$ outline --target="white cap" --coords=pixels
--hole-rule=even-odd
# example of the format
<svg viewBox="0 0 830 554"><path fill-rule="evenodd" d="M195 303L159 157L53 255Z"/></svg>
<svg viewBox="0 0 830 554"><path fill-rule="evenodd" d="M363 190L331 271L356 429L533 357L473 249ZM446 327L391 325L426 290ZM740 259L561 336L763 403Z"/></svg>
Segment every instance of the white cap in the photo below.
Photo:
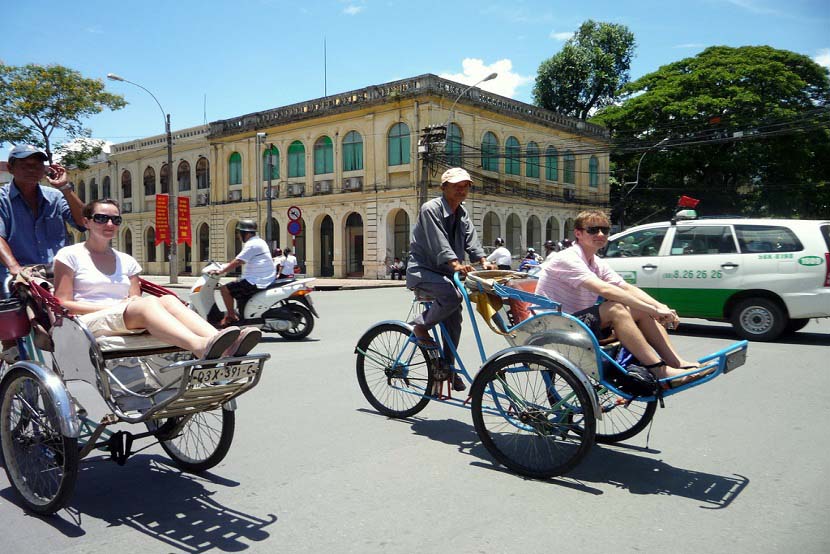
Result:
<svg viewBox="0 0 830 554"><path fill-rule="evenodd" d="M441 181L442 185L446 183L453 183L453 184L467 181L472 182L472 180L468 172L462 168L457 167L455 168L451 168L446 171L442 174Z"/></svg>
<svg viewBox="0 0 830 554"><path fill-rule="evenodd" d="M36 154L41 156L44 162L48 160L46 153L32 145L20 145L14 147L9 154L9 160L14 159L23 159Z"/></svg>

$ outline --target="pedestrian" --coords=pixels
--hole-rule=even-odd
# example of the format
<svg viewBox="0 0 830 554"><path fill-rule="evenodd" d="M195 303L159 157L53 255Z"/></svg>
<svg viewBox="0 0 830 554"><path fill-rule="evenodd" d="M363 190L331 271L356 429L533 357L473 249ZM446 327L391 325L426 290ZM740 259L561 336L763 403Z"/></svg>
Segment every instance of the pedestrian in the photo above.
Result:
<svg viewBox="0 0 830 554"><path fill-rule="evenodd" d="M8 291L3 290L7 277L19 273L23 265L45 264L51 269L55 254L67 244L65 222L80 231L84 231L84 204L75 193L64 167L57 163L46 165L48 158L45 152L31 145L21 145L13 148L9 153L8 162L9 171L13 177L10 183L0 187L0 298L5 297ZM3 359L13 362L19 355L15 341L2 341ZM50 186L40 185L45 180Z"/></svg>
<svg viewBox="0 0 830 554"><path fill-rule="evenodd" d="M461 310L462 296L450 279L455 271L465 275L473 270L472 266L465 263L465 252L470 260L479 263L486 269L493 269L492 265L487 261L473 225L463 204L472 186L472 180L468 172L461 168L451 168L444 172L441 178L442 195L423 204L413 231L407 273L406 286L434 299L430 308L415 318L413 332L419 344L427 349L437 349L438 345L432 339L429 332L436 324L443 322L453 343L457 346L460 340L462 321ZM460 376L453 372L453 390L462 391L467 388ZM445 358L451 370L454 359L450 345L444 344Z"/></svg>
<svg viewBox="0 0 830 554"><path fill-rule="evenodd" d="M553 255L557 252L557 245L551 240L546 240L544 244L545 253L545 257L544 261L550 260Z"/></svg>
<svg viewBox="0 0 830 554"><path fill-rule="evenodd" d="M405 274L405 267L402 261L397 257L395 257L393 262L390 266L390 278L393 280L402 280Z"/></svg>
<svg viewBox="0 0 830 554"><path fill-rule="evenodd" d="M503 238L497 237L494 242L495 250L487 257L487 261L496 265L499 270L510 270L511 268L512 257L510 251L504 246L505 242Z"/></svg>
<svg viewBox="0 0 830 554"><path fill-rule="evenodd" d="M279 276L279 269L284 262L285 256L281 248L277 247L273 252L273 261L275 269L275 274Z"/></svg>
<svg viewBox="0 0 830 554"><path fill-rule="evenodd" d="M283 279L293 279L295 276L295 269L297 265L297 258L292 253L292 249L287 247L283 250L285 259L278 269L278 278Z"/></svg>

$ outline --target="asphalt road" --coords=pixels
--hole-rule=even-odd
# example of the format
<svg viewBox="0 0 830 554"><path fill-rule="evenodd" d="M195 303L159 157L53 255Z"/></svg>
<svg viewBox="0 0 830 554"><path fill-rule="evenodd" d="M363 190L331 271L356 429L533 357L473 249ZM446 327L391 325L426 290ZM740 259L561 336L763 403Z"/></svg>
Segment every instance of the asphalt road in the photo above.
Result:
<svg viewBox="0 0 830 554"><path fill-rule="evenodd" d="M236 438L226 459L208 475L192 476L173 469L158 446L137 454L122 468L110 462L84 463L69 508L43 520L23 513L4 475L0 476L0 551L13 553L106 552L447 552L682 552L823 553L830 551L827 423L830 419L829 321L815 322L782 343L751 343L747 365L709 384L668 399L666 409L659 410L652 428L620 446L595 446L580 466L567 476L549 481L526 480L496 466L476 436L468 410L432 403L416 417L402 422L376 415L362 396L355 378L353 349L360 334L376 320L407 318L409 294L401 288L314 293L321 317L310 339L296 344L268 336L261 348L273 355L260 385L238 401ZM735 340L726 326L686 320L674 339L687 356L702 356ZM468 361L476 358L471 331L466 329L462 352ZM487 333L488 351L501 348L503 339ZM102 407L88 394L92 414Z"/></svg>

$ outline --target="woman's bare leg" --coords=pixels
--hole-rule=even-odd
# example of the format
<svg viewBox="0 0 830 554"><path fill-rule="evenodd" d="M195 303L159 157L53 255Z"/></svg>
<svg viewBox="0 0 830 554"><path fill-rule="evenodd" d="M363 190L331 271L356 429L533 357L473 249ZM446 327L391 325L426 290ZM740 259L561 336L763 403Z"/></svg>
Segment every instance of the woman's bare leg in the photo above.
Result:
<svg viewBox="0 0 830 554"><path fill-rule="evenodd" d="M192 352L199 358L203 355L209 339L203 336L198 335L182 324L178 319L168 312L156 297L142 297L131 301L124 312L125 325L130 329L145 328L153 336L162 341Z"/></svg>
<svg viewBox="0 0 830 554"><path fill-rule="evenodd" d="M204 337L209 338L213 336L217 333L217 329L211 325L197 314L182 303L179 299L172 295L165 295L158 298L164 308L191 331L195 334Z"/></svg>

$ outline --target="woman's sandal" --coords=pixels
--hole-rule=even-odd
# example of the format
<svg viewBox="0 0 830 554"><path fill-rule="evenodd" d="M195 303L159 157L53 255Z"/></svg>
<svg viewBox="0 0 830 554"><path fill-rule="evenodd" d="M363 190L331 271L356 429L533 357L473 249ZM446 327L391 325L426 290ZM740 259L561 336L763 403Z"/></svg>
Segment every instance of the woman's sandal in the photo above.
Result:
<svg viewBox="0 0 830 554"><path fill-rule="evenodd" d="M409 341L413 343L418 346L428 350L437 350L441 347L431 338L420 338L415 335L410 335Z"/></svg>
<svg viewBox="0 0 830 554"><path fill-rule="evenodd" d="M701 372L683 376L678 376L665 381L661 381L662 386L667 389L676 389L695 382L713 373L717 368L717 366L713 366ZM697 365L692 366L683 366L676 369L685 369L690 370L699 369L703 366Z"/></svg>

